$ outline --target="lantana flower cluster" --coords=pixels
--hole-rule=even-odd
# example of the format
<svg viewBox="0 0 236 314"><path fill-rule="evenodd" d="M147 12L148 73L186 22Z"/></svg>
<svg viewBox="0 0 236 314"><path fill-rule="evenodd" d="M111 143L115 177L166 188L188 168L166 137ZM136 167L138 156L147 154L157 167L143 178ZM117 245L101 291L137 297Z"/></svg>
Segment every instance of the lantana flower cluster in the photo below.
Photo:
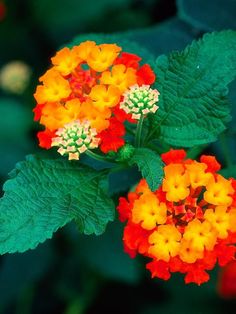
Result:
<svg viewBox="0 0 236 314"><path fill-rule="evenodd" d="M136 55L121 51L121 47L114 44L102 44L98 45L93 41L87 41L71 48L66 47L57 52L52 59L52 66L39 80L41 84L37 86L34 96L38 105L34 108L35 118L46 128L38 133L39 142L41 147L48 149L54 146L59 146L58 151L63 155L68 155L70 159L79 159L80 151L98 147L104 153L117 150L125 144L124 138L126 131L124 122L136 123L141 117L157 110L158 91L152 90L149 86L155 82L155 75L151 68L148 64L140 65L141 58ZM65 133L64 127L68 132L68 127L72 127L69 137L67 142L60 136ZM86 141L93 141L91 146L86 145ZM80 132L85 125L88 130ZM75 127L80 131L76 135ZM80 135L85 133L90 135Z"/></svg>
<svg viewBox="0 0 236 314"><path fill-rule="evenodd" d="M170 150L169 152L162 154L162 159L165 164L164 169L164 177L162 185L155 191L151 191L146 181L142 179L137 186L134 192L128 193L128 198L123 197L119 199L118 211L120 220L127 223L124 229L124 234L123 238L125 250L132 258L138 253L151 259L146 268L151 271L152 277L157 277L165 280L169 279L172 273L179 272L185 274L185 282L201 284L209 280L209 275L207 271L213 269L217 262L221 267L235 259L236 247L236 179L227 179L218 173L221 167L214 157L201 155L200 162L186 158L185 150Z"/></svg>

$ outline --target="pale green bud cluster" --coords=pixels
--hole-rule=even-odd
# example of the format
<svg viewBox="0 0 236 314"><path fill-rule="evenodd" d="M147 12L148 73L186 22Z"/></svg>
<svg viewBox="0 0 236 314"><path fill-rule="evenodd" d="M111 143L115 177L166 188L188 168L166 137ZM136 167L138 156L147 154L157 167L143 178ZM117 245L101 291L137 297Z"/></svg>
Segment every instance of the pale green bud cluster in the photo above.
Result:
<svg viewBox="0 0 236 314"><path fill-rule="evenodd" d="M65 125L64 127L59 129L56 133L57 137L52 139L52 146L58 146L59 148L57 151L62 155L68 155L70 160L79 160L79 155L89 149L93 149L98 147L99 141L96 137L97 133L95 128L91 128L89 121L82 121L76 120Z"/></svg>
<svg viewBox="0 0 236 314"><path fill-rule="evenodd" d="M132 118L138 120L142 117L140 116L146 115L151 112L151 113L155 113L159 107L155 104L158 102L160 93L155 89L151 89L149 85L144 85L140 86L136 85L131 86L128 91L127 91L123 94L124 98L123 100L120 104L120 108L124 110L127 114L132 114Z"/></svg>

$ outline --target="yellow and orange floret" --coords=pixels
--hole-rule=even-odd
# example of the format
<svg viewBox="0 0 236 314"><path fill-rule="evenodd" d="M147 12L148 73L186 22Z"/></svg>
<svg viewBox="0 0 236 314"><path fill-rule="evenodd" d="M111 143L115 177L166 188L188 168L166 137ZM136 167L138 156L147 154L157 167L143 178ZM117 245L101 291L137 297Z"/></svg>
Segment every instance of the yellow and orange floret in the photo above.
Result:
<svg viewBox="0 0 236 314"><path fill-rule="evenodd" d="M209 280L209 275L206 271L212 269L216 263L223 266L235 259L236 247L236 180L232 179L227 180L216 171L220 170L220 165L213 156L201 156L200 162L186 158L185 150L171 150L161 156L165 164L163 184L156 191L152 192L143 178L139 183L135 191L128 194L128 199L121 196L118 207L119 217L122 222L127 221L123 238L125 250L132 258L138 253L153 259L147 265L153 276L167 280L171 277L171 273L178 272L185 274L185 282L201 284Z"/></svg>
<svg viewBox="0 0 236 314"><path fill-rule="evenodd" d="M102 152L117 151L124 143L125 127L123 122L128 121L132 123L136 123L135 119L132 119L132 115L120 108L120 104L124 99L123 94L128 91L131 86L144 86L153 84L156 76L148 64L140 65L141 58L133 54L122 52L120 47L115 44L102 44L98 45L93 41L87 41L70 49L66 47L57 52L52 59L52 67L38 80L42 83L38 85L34 96L38 105L34 108L35 118L46 128L38 133L39 145L44 148L49 149L52 145L53 140L55 137L54 147L58 141L57 132L62 129L65 125L74 121L88 123L91 128L97 134L96 136L99 140L97 145Z"/></svg>

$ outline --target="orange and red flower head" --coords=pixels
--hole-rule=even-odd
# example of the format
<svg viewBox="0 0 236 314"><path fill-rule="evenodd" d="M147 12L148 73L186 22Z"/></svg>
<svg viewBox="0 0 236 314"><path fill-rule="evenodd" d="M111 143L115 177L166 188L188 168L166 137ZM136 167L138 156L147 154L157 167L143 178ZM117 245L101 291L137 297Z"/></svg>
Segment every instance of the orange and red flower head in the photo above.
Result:
<svg viewBox="0 0 236 314"><path fill-rule="evenodd" d="M234 179L226 179L217 172L221 167L213 156L201 156L200 162L190 159L186 159L186 154L184 150L171 150L161 156L165 164L163 184L155 191L151 191L144 179L140 181L134 192L129 193L128 199L122 197L119 202L118 211L122 222L127 221L123 238L125 249L133 258L137 253L147 256L153 260L146 265L154 277L158 277L166 280L170 278L172 272L180 272L185 274L185 282L201 284L209 280L209 275L206 271L212 269L217 262L222 267L235 258L236 248L236 193Z"/></svg>
<svg viewBox="0 0 236 314"><path fill-rule="evenodd" d="M75 121L88 122L91 128L95 130L98 141L98 148L103 152L116 151L125 144L124 136L126 132L124 122L136 123L141 115L146 115L150 112L154 113L158 108L157 104L159 92L150 88L150 85L154 83L156 76L149 65L140 65L141 58L133 54L122 52L120 47L115 44L102 44L98 45L93 41L87 41L70 49L66 47L57 52L52 59L52 66L39 80L41 84L37 86L34 96L38 105L34 108L35 118L45 127L45 131L39 132L40 146L49 149L54 141L53 138L58 130Z"/></svg>

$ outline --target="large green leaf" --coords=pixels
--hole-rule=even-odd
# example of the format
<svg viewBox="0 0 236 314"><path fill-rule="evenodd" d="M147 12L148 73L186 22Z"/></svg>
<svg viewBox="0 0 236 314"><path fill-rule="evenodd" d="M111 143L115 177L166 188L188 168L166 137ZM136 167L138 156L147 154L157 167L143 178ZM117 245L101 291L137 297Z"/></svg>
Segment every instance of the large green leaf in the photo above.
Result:
<svg viewBox="0 0 236 314"><path fill-rule="evenodd" d="M113 220L114 214L114 206L112 201L103 190L103 185L101 181L105 179L102 173L76 163L62 160L40 160L31 156L25 161L17 164L16 168L11 174L11 179L6 182L3 188L5 193L0 202L0 254L7 253L22 252L36 247L38 243L43 242L48 238L59 228L63 226L74 218L79 226L80 231L86 234L101 234L104 230L108 221Z"/></svg>
<svg viewBox="0 0 236 314"><path fill-rule="evenodd" d="M143 178L145 178L151 190L155 191L159 186L162 182L163 176L163 163L159 155L158 155L153 151L149 149L145 148L137 148L129 162L130 165L137 165L142 174Z"/></svg>
<svg viewBox="0 0 236 314"><path fill-rule="evenodd" d="M157 76L156 87L160 93L159 109L153 117L152 121L158 131L160 139L171 145L189 147L215 141L218 135L226 128L226 124L230 119L230 108L226 96L228 92L227 85L234 79L236 72L236 31L224 31L204 35L202 39L194 42L181 52L174 52L168 56L161 56L157 59L155 72Z"/></svg>
<svg viewBox="0 0 236 314"><path fill-rule="evenodd" d="M177 0L178 9L178 13L180 18L189 23L195 27L199 29L211 31L213 30L232 29L236 29L236 20L235 16L236 10L236 0L229 0L225 1L219 0Z"/></svg>

